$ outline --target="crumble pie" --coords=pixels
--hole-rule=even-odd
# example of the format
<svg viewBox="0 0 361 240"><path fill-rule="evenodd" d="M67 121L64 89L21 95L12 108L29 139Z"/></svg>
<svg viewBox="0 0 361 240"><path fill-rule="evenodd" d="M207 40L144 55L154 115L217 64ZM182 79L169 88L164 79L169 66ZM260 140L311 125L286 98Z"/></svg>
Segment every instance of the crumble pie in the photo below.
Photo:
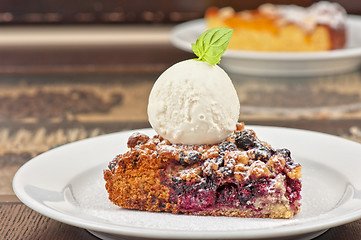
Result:
<svg viewBox="0 0 361 240"><path fill-rule="evenodd" d="M279 51L292 52L315 51L322 51L340 49L344 47L346 43L346 32L347 28L346 19L346 10L338 4L324 1L320 1L307 8L291 5L282 5L264 4L254 10L245 10L237 12L231 7L220 8L213 7L208 9L205 14L205 18L208 28L219 27L228 27L234 29L234 33L229 45L229 49L260 51Z"/></svg>
<svg viewBox="0 0 361 240"><path fill-rule="evenodd" d="M129 137L127 144L130 150L115 157L109 164L108 169L103 172L110 201L123 208L151 211L158 211L194 215L271 218L291 218L300 211L301 166L292 159L289 149L274 149L267 143L258 139L254 130L244 128L244 123L237 123L237 128L230 137L218 144L208 145L192 145L172 144L158 135L151 138L141 133L135 133Z"/></svg>

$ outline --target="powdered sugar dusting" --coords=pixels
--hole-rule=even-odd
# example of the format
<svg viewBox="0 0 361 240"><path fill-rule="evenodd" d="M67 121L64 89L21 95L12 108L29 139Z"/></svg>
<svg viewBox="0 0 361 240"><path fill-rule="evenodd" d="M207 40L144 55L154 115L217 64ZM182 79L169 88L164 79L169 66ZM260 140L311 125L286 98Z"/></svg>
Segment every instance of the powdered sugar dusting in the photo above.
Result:
<svg viewBox="0 0 361 240"><path fill-rule="evenodd" d="M178 215L167 213L156 213L123 209L113 205L107 198L107 193L104 187L105 183L103 179L102 171L106 166L100 166L83 173L70 183L72 189L73 197L80 211L91 219L100 223L111 224L122 226L130 226L143 229L168 230L175 231L241 231L248 230L277 228L310 222L327 217L327 212L336 207L344 193L344 188L347 184L347 179L340 175L335 174L333 170L314 162L302 161L303 169L303 185L302 196L303 196L301 212L292 219L261 219L245 218L200 216Z"/></svg>
<svg viewBox="0 0 361 240"><path fill-rule="evenodd" d="M279 15L283 17L282 21L278 22L281 24L293 23L299 25L307 31L311 31L319 24L327 25L335 29L341 28L345 27L347 14L343 7L337 3L333 3L324 1L320 1L312 5L308 8L305 8L294 5L278 5L266 4L260 7L260 10L265 13L271 15Z"/></svg>

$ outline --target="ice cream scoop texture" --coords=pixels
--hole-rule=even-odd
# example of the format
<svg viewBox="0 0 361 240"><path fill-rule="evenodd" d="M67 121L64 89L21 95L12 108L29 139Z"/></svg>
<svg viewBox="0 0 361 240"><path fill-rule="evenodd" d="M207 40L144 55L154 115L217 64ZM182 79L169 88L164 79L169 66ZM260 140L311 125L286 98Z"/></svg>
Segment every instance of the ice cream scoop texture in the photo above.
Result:
<svg viewBox="0 0 361 240"><path fill-rule="evenodd" d="M154 130L161 136L174 144L213 144L218 143L227 138L235 129L238 120L240 108L238 97L231 80L225 71L217 65L212 65L206 62L194 60L186 60L173 65L159 76L152 89L149 97L148 108L148 115L149 121Z"/></svg>

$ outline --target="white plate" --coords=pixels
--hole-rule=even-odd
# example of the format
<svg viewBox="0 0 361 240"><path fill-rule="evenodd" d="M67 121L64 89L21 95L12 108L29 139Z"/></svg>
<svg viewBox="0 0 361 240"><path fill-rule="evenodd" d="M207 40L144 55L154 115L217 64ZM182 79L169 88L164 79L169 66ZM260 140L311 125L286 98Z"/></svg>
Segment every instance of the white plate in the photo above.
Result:
<svg viewBox="0 0 361 240"><path fill-rule="evenodd" d="M354 70L359 68L361 64L361 17L350 15L347 20L348 31L347 34L347 43L346 48L338 50L319 52L289 53L271 52L242 51L238 50L227 50L223 56L221 61L221 65L228 70L232 72L250 75L267 76L308 76L340 73ZM173 28L171 32L171 42L177 47L186 51L191 51L191 43L195 43L199 35L206 30L205 19L198 19L180 24Z"/></svg>
<svg viewBox="0 0 361 240"><path fill-rule="evenodd" d="M360 173L361 159L361 145L335 136L307 131L274 127L248 126L256 130L260 138L269 142L275 147L285 147L290 149L294 158L303 165L303 173L302 208L300 213L292 219L249 219L222 217L212 217L190 216L127 210L119 208L111 204L104 188L103 171L116 154L126 151L126 142L132 131L116 133L88 139L65 145L49 151L34 158L21 167L16 174L13 181L13 187L16 194L22 202L39 213L64 223L87 229L93 233L105 239L115 239L120 236L133 237L177 239L181 238L206 239L258 239L291 237L301 239L308 239L321 233L329 228L350 222L361 218L361 177ZM154 131L146 128L139 131L152 135Z"/></svg>

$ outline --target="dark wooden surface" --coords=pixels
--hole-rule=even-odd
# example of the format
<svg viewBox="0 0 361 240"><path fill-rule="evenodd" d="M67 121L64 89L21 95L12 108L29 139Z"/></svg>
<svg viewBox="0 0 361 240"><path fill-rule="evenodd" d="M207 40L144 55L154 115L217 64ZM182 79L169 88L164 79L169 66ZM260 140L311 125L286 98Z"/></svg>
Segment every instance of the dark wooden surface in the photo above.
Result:
<svg viewBox="0 0 361 240"><path fill-rule="evenodd" d="M55 240L86 240L99 239L89 233L87 230L64 224L43 216L32 210L20 203L10 202L12 203L0 203L0 210L1 217L0 222L1 224L0 239L33 239L46 240L50 239ZM317 240L352 240L360 239L361 235L360 231L361 225L361 220L355 222L330 229L325 233L314 239Z"/></svg>
<svg viewBox="0 0 361 240"><path fill-rule="evenodd" d="M112 48L50 49L33 48L25 49L0 49L3 54L0 60L0 239L97 239L85 230L58 222L41 215L22 204L14 195L11 185L13 176L20 166L35 156L54 147L81 139L122 130L149 127L146 112L148 94L158 75L168 67L178 61L193 57L192 55L173 48L170 44L119 46ZM361 143L361 71L336 75L302 78L262 78L230 74L239 95L242 107L240 119L248 124L290 127L318 131L337 135ZM361 239L361 219L352 223L333 228L316 239L340 239L357 240Z"/></svg>

